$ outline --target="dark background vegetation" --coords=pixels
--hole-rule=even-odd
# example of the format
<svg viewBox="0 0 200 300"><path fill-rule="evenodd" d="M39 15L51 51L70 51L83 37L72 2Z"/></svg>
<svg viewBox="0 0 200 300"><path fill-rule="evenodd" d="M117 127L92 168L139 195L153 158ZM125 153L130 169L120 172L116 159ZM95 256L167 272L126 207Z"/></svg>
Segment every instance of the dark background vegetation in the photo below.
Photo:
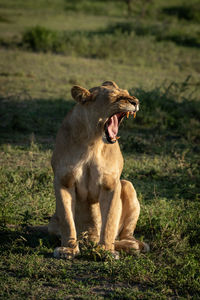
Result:
<svg viewBox="0 0 200 300"><path fill-rule="evenodd" d="M199 177L200 107L199 97L200 83L199 77L200 67L200 6L199 1L169 0L100 0L96 1L88 0L42 0L28 1L0 0L0 185L0 199L1 203L0 218L0 291L1 299L191 299L198 299L200 291L199 256L199 238L200 234L199 211ZM30 225L47 224L49 218L56 208L52 185L53 177L50 165L50 159L57 131L66 113L74 105L70 95L71 86L77 84L90 88L107 80L114 80L121 88L125 88L140 99L140 110L135 118L124 121L120 129L120 144L125 160L123 177L132 181L137 191L141 206L141 214L136 230L136 237L149 243L152 250L147 254L121 255L120 260L116 261L106 253L99 251L95 245L88 244L80 237L81 255L73 261L57 260L52 258L53 250L60 242L46 234L30 230Z"/></svg>

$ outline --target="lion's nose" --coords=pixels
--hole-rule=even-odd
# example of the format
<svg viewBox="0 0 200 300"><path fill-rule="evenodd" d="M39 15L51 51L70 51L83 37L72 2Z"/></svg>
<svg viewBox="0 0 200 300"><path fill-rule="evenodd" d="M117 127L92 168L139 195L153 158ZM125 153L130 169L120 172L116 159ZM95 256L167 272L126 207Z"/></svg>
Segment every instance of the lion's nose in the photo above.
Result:
<svg viewBox="0 0 200 300"><path fill-rule="evenodd" d="M132 98L130 102L131 102L131 105L132 103L135 107L135 109L136 113L139 109L139 101L136 97L132 96Z"/></svg>

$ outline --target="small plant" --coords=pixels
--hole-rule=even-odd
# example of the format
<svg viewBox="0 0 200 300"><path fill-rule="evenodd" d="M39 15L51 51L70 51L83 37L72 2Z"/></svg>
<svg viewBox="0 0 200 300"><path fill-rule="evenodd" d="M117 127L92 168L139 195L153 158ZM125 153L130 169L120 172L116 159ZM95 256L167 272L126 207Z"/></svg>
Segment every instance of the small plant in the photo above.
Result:
<svg viewBox="0 0 200 300"><path fill-rule="evenodd" d="M101 248L98 244L88 241L88 233L86 232L84 233L82 233L82 235L80 239L79 240L79 245L81 253L81 257L85 259L87 259L95 261L112 261L119 257L117 253L117 256L115 256L111 253Z"/></svg>

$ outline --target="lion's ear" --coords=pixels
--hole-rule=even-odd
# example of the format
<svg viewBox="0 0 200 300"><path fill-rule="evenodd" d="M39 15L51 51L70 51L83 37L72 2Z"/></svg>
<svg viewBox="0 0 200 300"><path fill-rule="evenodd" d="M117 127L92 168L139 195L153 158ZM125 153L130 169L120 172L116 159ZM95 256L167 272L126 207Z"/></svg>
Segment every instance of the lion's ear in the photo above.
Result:
<svg viewBox="0 0 200 300"><path fill-rule="evenodd" d="M118 89L119 88L115 82L113 81L106 81L101 85L104 86L111 86Z"/></svg>
<svg viewBox="0 0 200 300"><path fill-rule="evenodd" d="M79 86L73 86L71 90L71 94L74 99L75 100L80 103L84 103L91 99L91 93L86 89Z"/></svg>

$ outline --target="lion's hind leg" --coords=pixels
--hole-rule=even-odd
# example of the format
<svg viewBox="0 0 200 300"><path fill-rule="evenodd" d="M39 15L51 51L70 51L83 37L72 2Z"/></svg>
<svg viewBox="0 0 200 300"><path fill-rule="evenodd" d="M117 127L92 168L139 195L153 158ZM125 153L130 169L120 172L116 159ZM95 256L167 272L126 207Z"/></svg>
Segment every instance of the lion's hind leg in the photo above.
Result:
<svg viewBox="0 0 200 300"><path fill-rule="evenodd" d="M133 236L134 231L139 217L140 211L140 207L136 192L131 182L125 180L121 180L121 184L122 188L121 192L122 208L122 213L120 221L119 232L119 240L115 240L115 250L119 251L122 250L128 253L131 253L133 249L134 250L138 252L148 252L149 250L149 246L145 243L135 239Z"/></svg>

